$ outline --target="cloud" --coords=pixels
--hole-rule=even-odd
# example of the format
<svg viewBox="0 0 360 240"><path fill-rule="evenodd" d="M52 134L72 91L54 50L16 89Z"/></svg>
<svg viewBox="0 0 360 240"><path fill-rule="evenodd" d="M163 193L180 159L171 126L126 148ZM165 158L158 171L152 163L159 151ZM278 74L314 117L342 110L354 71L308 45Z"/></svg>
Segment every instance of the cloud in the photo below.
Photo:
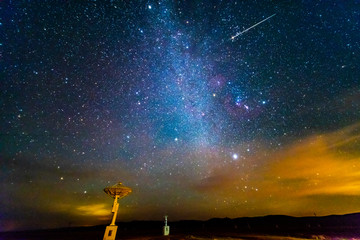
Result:
<svg viewBox="0 0 360 240"><path fill-rule="evenodd" d="M276 151L264 148L250 158L219 167L214 168L211 175L193 184L193 189L206 195L213 201L217 201L218 208L222 208L224 212L228 211L230 216L231 211L236 212L234 207L242 203L239 212L246 213L251 215L261 212L267 214L288 214L299 215L310 214L318 209L322 209L319 214L343 213L359 211L360 207L348 202L353 200L352 196L360 195L360 123L332 132L310 136L294 142L283 148ZM337 208L335 204L344 204L342 208ZM326 202L326 210L322 202ZM330 201L334 197L335 201Z"/></svg>
<svg viewBox="0 0 360 240"><path fill-rule="evenodd" d="M86 205L83 205L76 207L76 209L79 213L80 215L93 216L104 216L102 217L108 216L111 211L106 204L90 204Z"/></svg>
<svg viewBox="0 0 360 240"><path fill-rule="evenodd" d="M305 196L319 194L332 194L355 195L360 193L360 166L359 162L360 158L359 148L360 142L359 123L331 133L312 136L292 145L285 149L277 153L269 160L271 163L265 170L264 177L268 181L272 182L273 187L279 189L288 189L295 190L289 195Z"/></svg>

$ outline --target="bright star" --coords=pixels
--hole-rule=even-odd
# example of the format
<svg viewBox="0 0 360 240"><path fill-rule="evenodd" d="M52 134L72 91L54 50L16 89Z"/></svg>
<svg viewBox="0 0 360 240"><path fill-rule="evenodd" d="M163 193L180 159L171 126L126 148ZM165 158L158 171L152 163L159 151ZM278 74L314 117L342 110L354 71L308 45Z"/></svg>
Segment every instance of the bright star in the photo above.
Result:
<svg viewBox="0 0 360 240"><path fill-rule="evenodd" d="M238 159L238 154L234 153L232 156L233 159L236 160Z"/></svg>

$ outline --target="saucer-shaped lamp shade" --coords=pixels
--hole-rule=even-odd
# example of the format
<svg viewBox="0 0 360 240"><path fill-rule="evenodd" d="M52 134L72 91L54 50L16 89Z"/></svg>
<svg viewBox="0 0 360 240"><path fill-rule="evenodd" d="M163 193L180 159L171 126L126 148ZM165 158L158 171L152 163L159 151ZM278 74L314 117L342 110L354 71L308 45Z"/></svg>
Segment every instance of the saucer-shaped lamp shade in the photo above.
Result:
<svg viewBox="0 0 360 240"><path fill-rule="evenodd" d="M120 198L127 196L128 194L132 192L131 188L124 186L123 186L121 182L120 182L112 186L110 186L105 188L104 191L106 193L112 197L115 198L115 196L118 196Z"/></svg>

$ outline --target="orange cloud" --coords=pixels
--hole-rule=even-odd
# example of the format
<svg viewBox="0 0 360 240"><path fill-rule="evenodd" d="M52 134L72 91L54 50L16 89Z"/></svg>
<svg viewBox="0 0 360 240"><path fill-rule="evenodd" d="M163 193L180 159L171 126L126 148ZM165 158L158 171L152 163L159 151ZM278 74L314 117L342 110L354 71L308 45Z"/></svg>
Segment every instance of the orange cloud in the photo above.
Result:
<svg viewBox="0 0 360 240"><path fill-rule="evenodd" d="M318 194L336 194L353 195L360 194L360 156L358 148L360 144L357 140L360 138L359 127L359 123L332 133L310 137L289 147L285 150L278 152L270 162L272 163L265 170L264 176L268 181L272 181L274 187L281 188L288 188L294 190L290 195L295 195L302 196Z"/></svg>
<svg viewBox="0 0 360 240"><path fill-rule="evenodd" d="M112 209L109 209L107 205L103 204L88 204L90 205L85 205L79 206L76 208L79 213L79 214L83 215L92 216L107 216L110 214L111 210Z"/></svg>
<svg viewBox="0 0 360 240"><path fill-rule="evenodd" d="M245 160L237 161L222 167L216 166L210 175L193 185L195 190L208 195L208 199L216 203L217 207L229 216L238 216L239 212L246 215L267 214L283 214L304 215L311 214L315 211L325 214L354 212L360 209L354 202L358 202L357 195L360 195L360 123L336 131L319 135L310 136L273 153L272 149L264 149L257 152L255 156Z"/></svg>

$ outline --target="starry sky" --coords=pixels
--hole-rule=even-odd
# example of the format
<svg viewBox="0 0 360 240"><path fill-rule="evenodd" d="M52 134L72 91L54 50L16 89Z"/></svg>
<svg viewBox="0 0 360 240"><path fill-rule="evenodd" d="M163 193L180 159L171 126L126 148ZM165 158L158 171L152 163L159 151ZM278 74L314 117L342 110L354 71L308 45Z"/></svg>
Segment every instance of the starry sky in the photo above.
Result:
<svg viewBox="0 0 360 240"><path fill-rule="evenodd" d="M342 214L360 211L360 1L259 1L125 1L121 0L91 1L12 1L1 1L0 42L1 79L0 90L0 158L1 162L0 231L110 224L112 199L103 192L104 188L120 181L134 191L120 201L118 221L145 220L161 220L166 213L170 221L185 219L207 219L215 217L237 217L276 214L303 216Z"/></svg>

